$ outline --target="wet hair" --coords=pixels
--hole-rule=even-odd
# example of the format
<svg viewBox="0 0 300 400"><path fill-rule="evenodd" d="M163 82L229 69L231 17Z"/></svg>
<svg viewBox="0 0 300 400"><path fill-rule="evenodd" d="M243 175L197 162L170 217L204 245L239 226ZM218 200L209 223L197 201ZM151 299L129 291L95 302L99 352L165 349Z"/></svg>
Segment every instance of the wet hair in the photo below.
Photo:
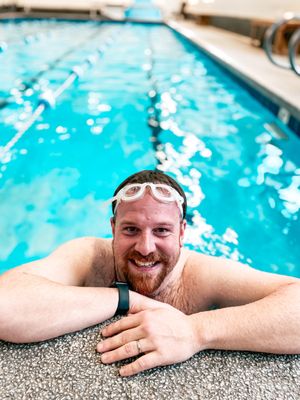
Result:
<svg viewBox="0 0 300 400"><path fill-rule="evenodd" d="M186 215L187 203L186 195L180 185L174 179L162 172L151 170L144 170L131 175L126 179L115 189L114 196L124 187L128 184L149 182L154 183L159 183L168 185L175 189L182 197L184 200L183 205L182 203L183 214L182 218L185 219ZM112 201L112 211L115 216L115 211L116 201Z"/></svg>

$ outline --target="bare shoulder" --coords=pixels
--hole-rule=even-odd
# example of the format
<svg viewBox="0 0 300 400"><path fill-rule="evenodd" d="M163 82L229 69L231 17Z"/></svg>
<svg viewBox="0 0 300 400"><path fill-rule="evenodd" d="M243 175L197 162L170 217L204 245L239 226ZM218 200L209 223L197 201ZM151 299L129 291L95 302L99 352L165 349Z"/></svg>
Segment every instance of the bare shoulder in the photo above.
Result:
<svg viewBox="0 0 300 400"><path fill-rule="evenodd" d="M109 246L109 240L92 237L81 237L69 241L61 245L45 258L22 265L10 271L11 274L25 273L39 276L62 284L69 285L79 286L83 285L90 270L100 255L106 253Z"/></svg>
<svg viewBox="0 0 300 400"><path fill-rule="evenodd" d="M205 255L192 250L184 249L185 266L184 271L184 284L188 289L191 296L196 302L199 301L200 307L202 309L207 309L215 304L215 299L211 290L210 277L211 264L213 260Z"/></svg>
<svg viewBox="0 0 300 400"><path fill-rule="evenodd" d="M282 286L299 281L297 278L260 271L245 264L222 257L211 256L193 251L189 251L189 255L187 260L188 272L191 280L193 280L194 284L202 288L210 303L215 304L221 307L231 306L244 304L258 300L270 294Z"/></svg>
<svg viewBox="0 0 300 400"><path fill-rule="evenodd" d="M81 262L93 263L95 258L99 257L99 254L103 255L110 250L111 246L111 239L106 239L94 237L81 237L69 241L63 244L56 249L49 257L64 257L74 259L80 259L80 263Z"/></svg>
<svg viewBox="0 0 300 400"><path fill-rule="evenodd" d="M103 239L94 243L93 259L87 272L86 277L84 281L84 286L103 287L110 286L115 279L115 274L114 261L112 247L112 239Z"/></svg>

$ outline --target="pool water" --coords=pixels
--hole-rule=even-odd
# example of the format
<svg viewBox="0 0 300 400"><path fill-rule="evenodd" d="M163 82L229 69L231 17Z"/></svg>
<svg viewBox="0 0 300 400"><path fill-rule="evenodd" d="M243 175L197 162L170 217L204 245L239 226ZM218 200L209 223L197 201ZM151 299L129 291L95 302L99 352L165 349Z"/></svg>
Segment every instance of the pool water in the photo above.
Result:
<svg viewBox="0 0 300 400"><path fill-rule="evenodd" d="M60 96L54 109L48 109L0 160L0 271L45 256L60 244L75 237L88 236L111 237L109 221L111 210L104 202L111 197L116 186L128 175L142 169L157 169L169 173L181 183L188 195L188 224L186 243L189 247L209 254L228 257L248 263L256 268L300 277L299 217L300 199L300 140L216 64L192 45L165 26L155 25L80 22L59 22L51 20L0 23L1 40L7 41L7 48L0 55L0 151L30 117L37 105L39 94L48 89L55 90L68 76L72 67L79 64L102 45L104 50L98 60ZM284 134L285 139L274 135L274 126Z"/></svg>
<svg viewBox="0 0 300 400"><path fill-rule="evenodd" d="M126 9L125 12L125 17L130 19L139 20L143 20L155 22L160 22L162 21L162 17L160 9L153 4L153 1L149 0L135 0L132 5L132 6Z"/></svg>

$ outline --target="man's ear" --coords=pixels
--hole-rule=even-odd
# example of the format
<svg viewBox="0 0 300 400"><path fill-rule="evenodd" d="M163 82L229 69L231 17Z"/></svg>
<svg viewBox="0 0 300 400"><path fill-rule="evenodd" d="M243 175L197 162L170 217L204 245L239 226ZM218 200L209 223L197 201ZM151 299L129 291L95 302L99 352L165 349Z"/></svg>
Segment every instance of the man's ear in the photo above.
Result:
<svg viewBox="0 0 300 400"><path fill-rule="evenodd" d="M186 220L184 219L180 224L180 232L179 241L180 247L183 247L184 236L186 227Z"/></svg>
<svg viewBox="0 0 300 400"><path fill-rule="evenodd" d="M111 217L110 220L113 237L115 234L115 218L113 217Z"/></svg>

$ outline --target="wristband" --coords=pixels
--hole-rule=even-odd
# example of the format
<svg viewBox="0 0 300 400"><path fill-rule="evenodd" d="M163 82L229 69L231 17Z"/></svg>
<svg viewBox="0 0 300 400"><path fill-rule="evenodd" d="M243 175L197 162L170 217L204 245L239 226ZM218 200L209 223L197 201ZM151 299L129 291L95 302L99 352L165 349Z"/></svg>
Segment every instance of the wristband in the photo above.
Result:
<svg viewBox="0 0 300 400"><path fill-rule="evenodd" d="M115 315L125 315L128 313L129 309L129 289L127 283L120 282L116 281L112 286L118 289L119 297L117 311L116 309Z"/></svg>

